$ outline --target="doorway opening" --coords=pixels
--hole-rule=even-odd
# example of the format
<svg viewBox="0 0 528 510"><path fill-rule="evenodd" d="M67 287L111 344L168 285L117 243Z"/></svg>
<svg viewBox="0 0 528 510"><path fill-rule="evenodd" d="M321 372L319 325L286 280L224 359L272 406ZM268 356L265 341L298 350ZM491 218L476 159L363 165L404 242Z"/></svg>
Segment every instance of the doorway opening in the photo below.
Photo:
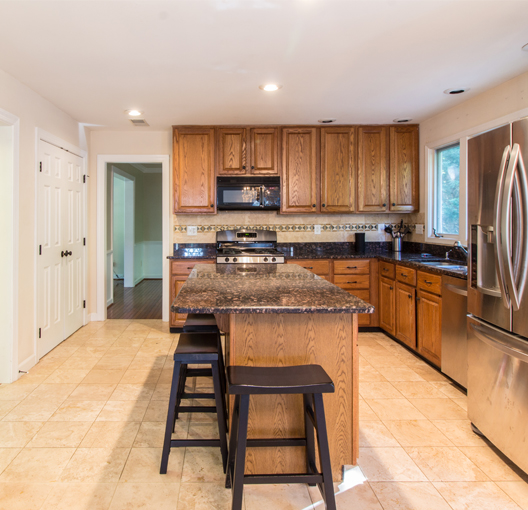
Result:
<svg viewBox="0 0 528 510"><path fill-rule="evenodd" d="M163 287L162 282L163 272L162 163L108 163L107 171L107 319L162 319L163 303Z"/></svg>

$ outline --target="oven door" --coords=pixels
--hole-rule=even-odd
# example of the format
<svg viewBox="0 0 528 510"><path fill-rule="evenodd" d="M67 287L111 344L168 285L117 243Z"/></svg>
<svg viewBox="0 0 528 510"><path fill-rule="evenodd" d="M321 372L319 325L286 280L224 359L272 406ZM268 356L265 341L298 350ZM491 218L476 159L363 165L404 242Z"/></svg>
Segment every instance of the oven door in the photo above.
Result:
<svg viewBox="0 0 528 510"><path fill-rule="evenodd" d="M236 209L261 209L262 186L223 185L218 185L216 191L217 209Z"/></svg>

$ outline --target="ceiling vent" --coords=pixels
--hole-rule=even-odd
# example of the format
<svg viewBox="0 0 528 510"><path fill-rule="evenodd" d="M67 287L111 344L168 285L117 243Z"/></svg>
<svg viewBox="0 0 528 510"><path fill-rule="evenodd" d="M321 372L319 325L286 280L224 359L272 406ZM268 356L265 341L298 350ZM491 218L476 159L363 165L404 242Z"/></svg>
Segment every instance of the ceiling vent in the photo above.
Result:
<svg viewBox="0 0 528 510"><path fill-rule="evenodd" d="M143 119L129 119L132 124L137 127L147 127L150 125Z"/></svg>
<svg viewBox="0 0 528 510"><path fill-rule="evenodd" d="M322 119L318 120L318 123L324 124L328 124L336 122L337 119L333 118L328 118L326 119Z"/></svg>

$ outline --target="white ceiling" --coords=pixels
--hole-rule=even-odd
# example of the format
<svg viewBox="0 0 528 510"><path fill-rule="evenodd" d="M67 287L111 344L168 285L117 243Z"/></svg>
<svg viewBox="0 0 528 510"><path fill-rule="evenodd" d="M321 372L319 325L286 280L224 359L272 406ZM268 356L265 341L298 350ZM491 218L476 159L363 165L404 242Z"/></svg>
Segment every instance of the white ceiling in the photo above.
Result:
<svg viewBox="0 0 528 510"><path fill-rule="evenodd" d="M520 50L528 41L528 1L488 0L214 0L12 1L0 0L0 68L23 82L80 122L112 129L165 129L174 124L313 123L322 118L335 117L339 123L389 123L397 117L412 117L416 123L528 70L528 52ZM123 111L132 108L142 109L150 128L133 128ZM269 82L278 82L284 87L274 94L261 91L257 86ZM446 96L442 90L455 87L470 87L472 91L460 96Z"/></svg>

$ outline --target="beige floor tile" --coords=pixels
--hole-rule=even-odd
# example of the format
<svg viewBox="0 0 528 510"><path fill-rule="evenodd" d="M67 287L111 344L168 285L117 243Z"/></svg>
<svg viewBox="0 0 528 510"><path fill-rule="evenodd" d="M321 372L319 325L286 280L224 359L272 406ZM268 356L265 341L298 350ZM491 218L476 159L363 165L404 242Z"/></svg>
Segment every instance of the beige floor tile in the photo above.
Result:
<svg viewBox="0 0 528 510"><path fill-rule="evenodd" d="M225 488L223 483L182 483L180 487L177 510L231 510L231 491ZM274 507L267 507L271 510ZM260 509L264 510L265 506Z"/></svg>
<svg viewBox="0 0 528 510"><path fill-rule="evenodd" d="M147 422L161 422L165 423L167 418L168 410L168 400L150 400L147 410L144 416L143 420ZM186 417L186 415L182 413L182 417Z"/></svg>
<svg viewBox="0 0 528 510"><path fill-rule="evenodd" d="M496 482L497 485L515 502L524 510L528 510L528 484L524 481L514 481L510 482Z"/></svg>
<svg viewBox="0 0 528 510"><path fill-rule="evenodd" d="M23 385L26 384L40 384L44 382L54 370L44 370L40 372L33 369L30 373L23 374L16 382L11 384Z"/></svg>
<svg viewBox="0 0 528 510"><path fill-rule="evenodd" d="M434 486L454 510L519 510L519 507L512 501L508 495L504 492L493 482L433 482Z"/></svg>
<svg viewBox="0 0 528 510"><path fill-rule="evenodd" d="M64 343L60 344L46 355L50 358L67 358L74 354L80 347L73 345L69 345Z"/></svg>
<svg viewBox="0 0 528 510"><path fill-rule="evenodd" d="M462 408L467 412L468 404L468 402L467 397L462 397L460 398L452 398L453 402L454 402Z"/></svg>
<svg viewBox="0 0 528 510"><path fill-rule="evenodd" d="M143 421L141 424L133 445L136 448L160 448L163 446L163 442L165 431L165 422L149 422Z"/></svg>
<svg viewBox="0 0 528 510"><path fill-rule="evenodd" d="M104 406L97 418L97 421L124 421L141 422L148 406L148 401L108 401Z"/></svg>
<svg viewBox="0 0 528 510"><path fill-rule="evenodd" d="M94 367L95 369L104 370L125 370L129 367L133 360L133 356L128 356L122 357L112 356L110 357L104 356L99 359L97 363Z"/></svg>
<svg viewBox="0 0 528 510"><path fill-rule="evenodd" d="M403 395L389 382L362 382L359 386L359 393L363 398L368 399L394 399L403 398Z"/></svg>
<svg viewBox="0 0 528 510"><path fill-rule="evenodd" d="M370 365L360 368L359 375L359 382L370 381L380 381L382 382L386 381L385 377L377 370L369 364Z"/></svg>
<svg viewBox="0 0 528 510"><path fill-rule="evenodd" d="M121 381L119 381L123 384L142 384L146 383L155 384L157 383L161 373L161 369L143 370L130 370L130 369L125 372Z"/></svg>
<svg viewBox="0 0 528 510"><path fill-rule="evenodd" d="M157 338L152 338L144 341L136 355L140 357L145 356L167 356L172 343L172 340L161 339Z"/></svg>
<svg viewBox="0 0 528 510"><path fill-rule="evenodd" d="M0 387L0 401L20 401L27 397L29 394L37 388L38 384L2 384Z"/></svg>
<svg viewBox="0 0 528 510"><path fill-rule="evenodd" d="M99 358L103 357L106 353L110 347L109 345L104 345L100 346L88 346L90 347L83 346L78 349L75 353L75 357Z"/></svg>
<svg viewBox="0 0 528 510"><path fill-rule="evenodd" d="M466 396L466 394L458 388L452 383L447 381L443 382L437 381L432 381L431 384L451 398L462 398Z"/></svg>
<svg viewBox="0 0 528 510"><path fill-rule="evenodd" d="M222 458L219 447L205 447L203 448L186 448L182 476L182 482L189 483L195 482L198 483L220 483L225 480L225 475L223 471Z"/></svg>
<svg viewBox="0 0 528 510"><path fill-rule="evenodd" d="M17 456L4 471L0 476L0 482L26 482L29 480L34 483L57 482L61 474L75 452L75 448L31 448L25 447Z"/></svg>
<svg viewBox="0 0 528 510"><path fill-rule="evenodd" d="M107 421L109 422L95 422L91 427L80 444L81 448L131 448L139 429L140 423L134 422L117 421L117 422Z"/></svg>
<svg viewBox="0 0 528 510"><path fill-rule="evenodd" d="M142 356L140 357L135 357L127 368L131 370L150 370L154 369L159 370L163 369L167 361L167 356L158 356L152 357ZM169 358L172 364L170 368L172 368L173 363L173 359Z"/></svg>
<svg viewBox="0 0 528 510"><path fill-rule="evenodd" d="M83 400L102 401L106 402L112 394L117 386L117 384L79 384L75 390L70 395L67 400Z"/></svg>
<svg viewBox="0 0 528 510"><path fill-rule="evenodd" d="M335 497L337 510L383 510L369 483L361 483L341 492L336 492ZM317 487L307 487L315 510L323 510L323 506L321 493Z"/></svg>
<svg viewBox="0 0 528 510"><path fill-rule="evenodd" d="M402 447L403 446L454 446L451 442L434 424L427 420L405 420L403 421L384 421L384 423Z"/></svg>
<svg viewBox="0 0 528 510"><path fill-rule="evenodd" d="M397 388L404 397L409 399L422 398L443 398L448 399L448 397L427 381L413 381L411 382L393 382L394 387Z"/></svg>
<svg viewBox="0 0 528 510"><path fill-rule="evenodd" d="M413 370L424 379L427 381L431 381L446 382L446 378L438 371L428 365L424 363L422 366L413 366Z"/></svg>
<svg viewBox="0 0 528 510"><path fill-rule="evenodd" d="M427 478L412 460L403 448L359 448L359 459L358 463L363 473L370 482L377 481L427 481Z"/></svg>
<svg viewBox="0 0 528 510"><path fill-rule="evenodd" d="M150 401L155 389L156 385L151 383L137 384L129 384L119 383L109 399L111 401L131 401L129 400L140 401L145 400Z"/></svg>
<svg viewBox="0 0 528 510"><path fill-rule="evenodd" d="M44 422L0 422L0 448L9 448L24 447L35 435L42 426Z"/></svg>
<svg viewBox="0 0 528 510"><path fill-rule="evenodd" d="M52 487L51 484L45 483L0 483L0 510L37 510L41 509Z"/></svg>
<svg viewBox="0 0 528 510"><path fill-rule="evenodd" d="M3 421L8 422L36 422L47 421L59 407L61 402L54 400L26 399L18 405L3 418Z"/></svg>
<svg viewBox="0 0 528 510"><path fill-rule="evenodd" d="M377 369L384 367L405 367L406 365L402 360L397 357L393 355L387 354L389 355L371 356L368 358L368 362Z"/></svg>
<svg viewBox="0 0 528 510"><path fill-rule="evenodd" d="M98 362L99 358L95 358L79 357L74 355L67 359L60 367L61 370L67 369L68 370L85 370L90 371Z"/></svg>
<svg viewBox="0 0 528 510"><path fill-rule="evenodd" d="M121 334L111 347L116 348L135 348L139 349L145 340L145 337L140 337Z"/></svg>
<svg viewBox="0 0 528 510"><path fill-rule="evenodd" d="M178 483L167 484L159 483L143 483L139 484L129 483L120 483L117 488L109 510L116 510L147 509L154 508L157 510L175 510L177 504L180 487Z"/></svg>
<svg viewBox="0 0 528 510"><path fill-rule="evenodd" d="M60 368L51 373L50 376L43 382L48 383L79 383L85 378L89 371L88 369L68 369Z"/></svg>
<svg viewBox="0 0 528 510"><path fill-rule="evenodd" d="M380 421L361 421L359 425L359 443L360 447L398 447L399 443L398 442L386 426Z"/></svg>
<svg viewBox="0 0 528 510"><path fill-rule="evenodd" d="M366 399L367 403L375 413L382 421L389 420L412 420L427 419L424 415L406 399L401 398L399 399Z"/></svg>
<svg viewBox="0 0 528 510"><path fill-rule="evenodd" d="M467 419L467 412L464 410L449 398L440 398L438 399L409 399L409 401L427 417L431 420L449 419L458 420L462 420Z"/></svg>
<svg viewBox="0 0 528 510"><path fill-rule="evenodd" d="M39 385L28 397L30 399L47 400L45 399L63 401L68 398L78 385L77 383L70 384L66 384L61 383L57 384L44 384Z"/></svg>
<svg viewBox="0 0 528 510"><path fill-rule="evenodd" d="M182 438L185 437L185 431L188 430L187 435L188 439L218 439L219 437L218 425L216 421L212 422L200 422L193 420L197 416L192 416L186 429L186 422L177 423L177 428L176 426L174 437Z"/></svg>
<svg viewBox="0 0 528 510"><path fill-rule="evenodd" d="M11 401L5 400L7 401L0 401L0 420L7 414L15 407L19 404L19 401Z"/></svg>
<svg viewBox="0 0 528 510"><path fill-rule="evenodd" d="M16 456L21 450L21 448L0 448L0 473L2 473Z"/></svg>
<svg viewBox="0 0 528 510"><path fill-rule="evenodd" d="M412 369L408 367L380 367L379 371L387 380L392 382L401 381L423 381L425 380Z"/></svg>
<svg viewBox="0 0 528 510"><path fill-rule="evenodd" d="M97 401L67 400L60 406L50 419L51 422L55 421L62 422L76 421L83 422L93 422L98 416L104 405L104 401Z"/></svg>
<svg viewBox="0 0 528 510"><path fill-rule="evenodd" d="M296 510L300 509L307 510L311 510L313 507L307 486L303 485L282 485L275 484L271 485L249 485L244 487L244 497L246 510L260 510L264 509L291 510Z"/></svg>
<svg viewBox="0 0 528 510"><path fill-rule="evenodd" d="M170 369L163 369L157 382L160 384L170 384L172 380L173 374L173 368L168 368Z"/></svg>
<svg viewBox="0 0 528 510"><path fill-rule="evenodd" d="M358 346L359 353L368 360L372 356L386 356L392 354L383 346L377 342L369 346Z"/></svg>
<svg viewBox="0 0 528 510"><path fill-rule="evenodd" d="M470 420L433 420L434 425L438 428L457 446L483 446L487 444L483 439L472 431Z"/></svg>
<svg viewBox="0 0 528 510"><path fill-rule="evenodd" d="M492 481L518 481L522 479L520 477L508 462L504 460L488 446L482 446L470 447L460 446L460 450L474 463L483 471L487 474Z"/></svg>
<svg viewBox="0 0 528 510"><path fill-rule="evenodd" d="M130 450L129 448L78 448L63 472L61 478L61 482L106 483L118 482L128 457Z"/></svg>
<svg viewBox="0 0 528 510"><path fill-rule="evenodd" d="M360 355L359 358L359 365L360 369L368 367L372 367L372 366L365 358Z"/></svg>
<svg viewBox="0 0 528 510"><path fill-rule="evenodd" d="M139 350L139 346L130 345L130 346L115 345L121 341L118 340L108 349L104 355L105 358L118 357L123 358L121 357L126 357L135 356Z"/></svg>
<svg viewBox="0 0 528 510"><path fill-rule="evenodd" d="M60 483L54 485L44 505L41 510L108 510L112 501L112 497L117 487L117 483Z"/></svg>
<svg viewBox="0 0 528 510"><path fill-rule="evenodd" d="M167 474L159 474L161 459L161 448L132 448L119 482L134 483L172 483L179 482L181 479L184 456L184 448L172 448L170 453Z"/></svg>
<svg viewBox="0 0 528 510"><path fill-rule="evenodd" d="M120 382L126 372L123 370L114 370L110 369L106 370L99 370L94 367L87 375L83 380L83 384L88 384L92 383L99 384L116 384Z"/></svg>
<svg viewBox="0 0 528 510"><path fill-rule="evenodd" d="M446 502L431 483L425 482L405 482L391 483L375 482L370 484L374 492L385 510L452 510Z"/></svg>
<svg viewBox="0 0 528 510"><path fill-rule="evenodd" d="M27 446L37 448L63 447L73 448L78 447L91 426L92 422L46 422L42 427L28 444Z"/></svg>
<svg viewBox="0 0 528 510"><path fill-rule="evenodd" d="M407 447L406 451L430 481L455 481L460 482L489 481L488 477L456 447Z"/></svg>

